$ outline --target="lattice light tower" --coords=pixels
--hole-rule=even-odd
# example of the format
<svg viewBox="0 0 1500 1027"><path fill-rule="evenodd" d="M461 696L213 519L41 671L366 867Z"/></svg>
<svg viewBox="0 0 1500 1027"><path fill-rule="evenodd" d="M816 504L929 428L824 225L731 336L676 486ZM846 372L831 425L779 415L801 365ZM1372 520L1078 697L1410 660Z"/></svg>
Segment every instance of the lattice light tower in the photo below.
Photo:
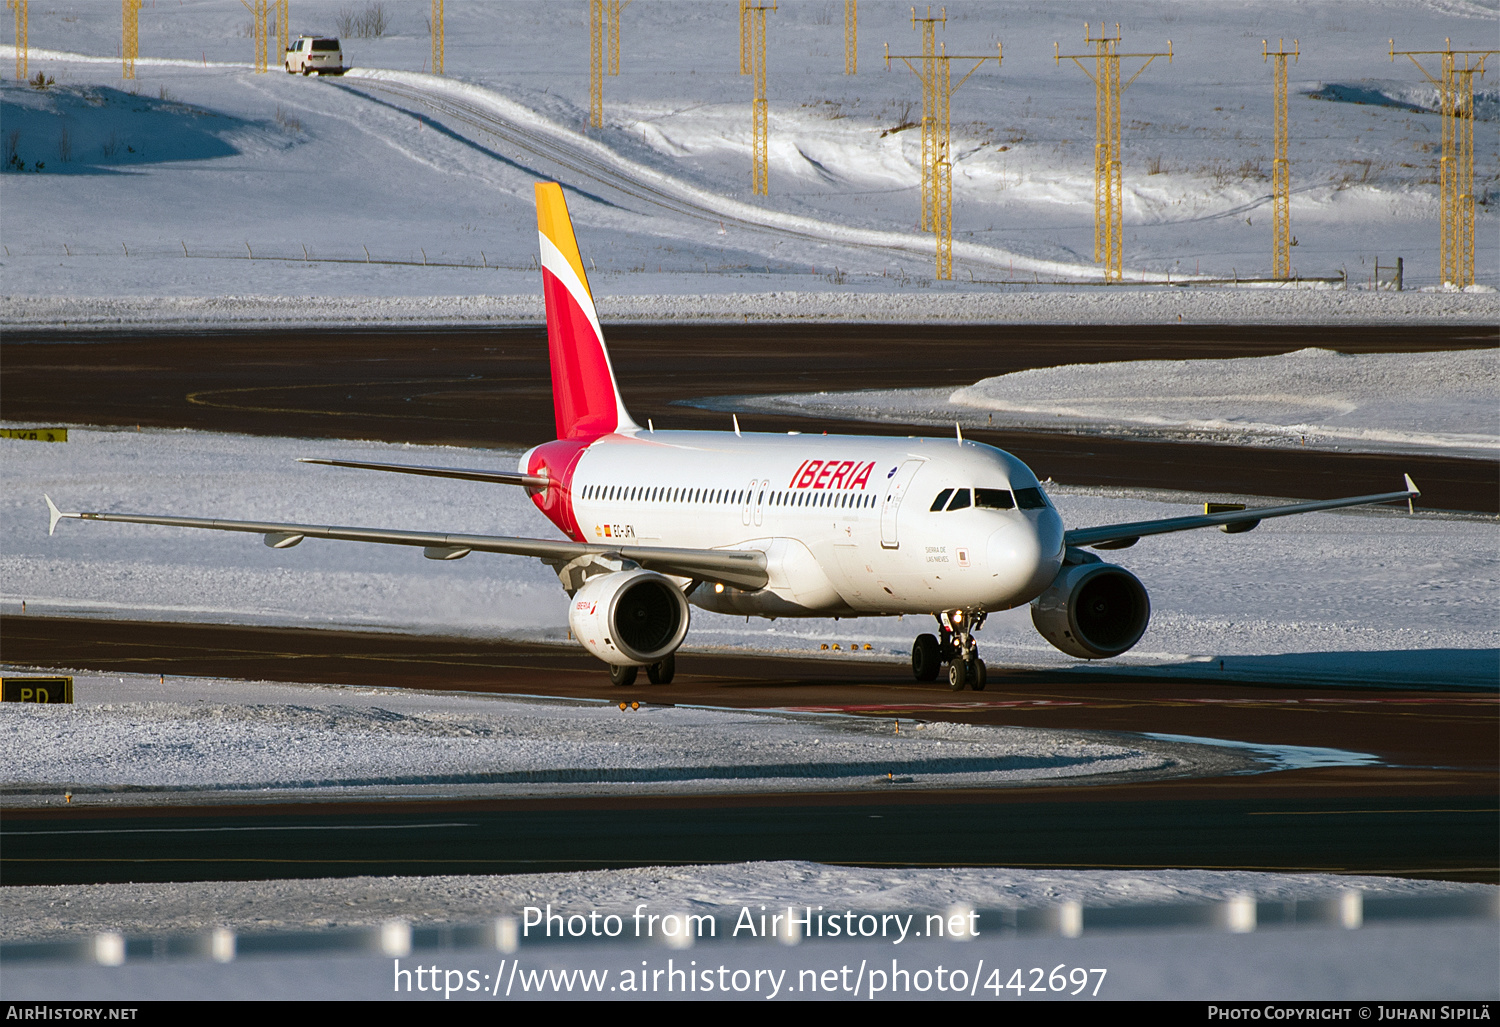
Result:
<svg viewBox="0 0 1500 1027"><path fill-rule="evenodd" d="M603 102L602 98L606 25L606 0L590 0L590 115L589 124L593 127L602 127Z"/></svg>
<svg viewBox="0 0 1500 1027"><path fill-rule="evenodd" d="M289 21L289 0L276 0L277 48L277 63L280 64L284 59L284 55L290 44Z"/></svg>
<svg viewBox="0 0 1500 1027"><path fill-rule="evenodd" d="M752 192L756 195L768 195L768 103L766 94L767 64L767 14L777 9L777 3L768 5L752 3L744 8L749 18L754 96L752 107Z"/></svg>
<svg viewBox="0 0 1500 1027"><path fill-rule="evenodd" d="M255 41L255 72L259 74L268 72L267 55L269 8L269 0L240 0L251 14ZM128 3L133 0L121 0ZM140 0L135 0L138 6Z"/></svg>
<svg viewBox="0 0 1500 1027"><path fill-rule="evenodd" d="M122 0L122 79L135 80L135 65L138 55L138 14L143 0Z"/></svg>
<svg viewBox="0 0 1500 1027"><path fill-rule="evenodd" d="M1157 57L1164 56L1171 62L1173 54L1170 39L1167 51L1155 53L1119 53L1121 37L1116 23L1114 36L1106 35L1106 27L1101 23L1098 36L1091 35L1090 24L1085 24L1085 41L1095 47L1092 53L1063 55L1055 42L1055 62L1071 59L1094 81L1096 88L1095 205L1095 262L1104 264L1105 281L1120 281L1123 276L1123 237L1120 96ZM1145 58L1144 63L1124 84L1120 84L1120 62L1122 58ZM1091 58L1095 64L1093 72L1082 62Z"/></svg>
<svg viewBox="0 0 1500 1027"><path fill-rule="evenodd" d="M1487 58L1500 52L1495 50L1453 51L1450 39L1445 40L1446 48L1440 51L1395 51L1393 38L1390 42L1390 57L1405 55L1439 91L1442 116L1442 155L1440 163L1441 281L1462 287L1474 284L1475 202L1473 193L1474 159L1474 103L1473 78L1476 73L1483 77ZM1433 77L1417 58L1433 55L1441 58L1441 78Z"/></svg>
<svg viewBox="0 0 1500 1027"><path fill-rule="evenodd" d="M933 103L936 69L934 59L936 53L935 28L946 23L946 9L942 8L939 18L932 17L929 5L925 17L917 18L914 6L911 10L914 30L920 25L923 38L920 72L913 68L923 83L923 110L921 124L921 203L919 223L920 230L928 231L936 230L932 217L935 149L935 113ZM886 45L888 67L890 58L888 44ZM911 62L902 58L909 67Z"/></svg>
<svg viewBox="0 0 1500 1027"><path fill-rule="evenodd" d="M617 77L620 73L620 63L621 15L633 0L608 0L608 75Z"/></svg>
<svg viewBox="0 0 1500 1027"><path fill-rule="evenodd" d="M845 40L845 75L857 75L857 36L858 0L845 0L844 30Z"/></svg>
<svg viewBox="0 0 1500 1027"><path fill-rule="evenodd" d="M431 63L432 73L436 75L445 75L445 19L444 0L431 0L430 28L431 40Z"/></svg>
<svg viewBox="0 0 1500 1027"><path fill-rule="evenodd" d="M1273 203L1274 238L1273 247L1273 278L1288 279L1291 274L1289 249L1291 240L1289 219L1290 185L1288 146L1289 142L1288 85L1287 57L1292 57L1295 62L1300 56L1300 45L1294 38L1294 50L1289 52L1284 50L1284 40L1279 40L1277 52L1268 51L1268 41L1263 40L1263 60L1274 57L1274 124Z"/></svg>
<svg viewBox="0 0 1500 1027"><path fill-rule="evenodd" d="M15 60L16 78L21 81L25 81L29 73L29 19L28 0L7 0L7 7L14 12L15 32Z"/></svg>
<svg viewBox="0 0 1500 1027"><path fill-rule="evenodd" d="M739 75L748 75L752 73L752 53L750 19L749 10L751 6L752 0L739 0L738 9L739 43Z"/></svg>
<svg viewBox="0 0 1500 1027"><path fill-rule="evenodd" d="M951 96L986 60L995 59L998 67L1003 61L1003 48L997 43L997 55L948 55L945 46L939 46L936 53L917 55L891 55L887 44L886 55L887 68L892 57L901 60L922 80L924 92L924 111L930 111L932 126L930 151L924 146L924 182L930 185L924 192L923 227L929 224L936 237L936 279L952 280L952 174L951 151ZM955 86L952 81L950 63L954 60L975 62ZM922 61L920 67L913 61Z"/></svg>

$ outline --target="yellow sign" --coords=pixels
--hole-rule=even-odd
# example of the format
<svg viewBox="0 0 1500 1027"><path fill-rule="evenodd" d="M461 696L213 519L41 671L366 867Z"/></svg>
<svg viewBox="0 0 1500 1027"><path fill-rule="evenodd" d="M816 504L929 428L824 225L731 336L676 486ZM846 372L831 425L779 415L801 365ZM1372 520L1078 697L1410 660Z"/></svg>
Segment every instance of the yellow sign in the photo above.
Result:
<svg viewBox="0 0 1500 1027"><path fill-rule="evenodd" d="M8 677L0 678L0 701L9 702L54 703L73 703L73 678L69 676L28 678Z"/></svg>
<svg viewBox="0 0 1500 1027"><path fill-rule="evenodd" d="M68 430L64 428L26 428L24 429L0 429L0 438L7 438L51 442L68 442Z"/></svg>

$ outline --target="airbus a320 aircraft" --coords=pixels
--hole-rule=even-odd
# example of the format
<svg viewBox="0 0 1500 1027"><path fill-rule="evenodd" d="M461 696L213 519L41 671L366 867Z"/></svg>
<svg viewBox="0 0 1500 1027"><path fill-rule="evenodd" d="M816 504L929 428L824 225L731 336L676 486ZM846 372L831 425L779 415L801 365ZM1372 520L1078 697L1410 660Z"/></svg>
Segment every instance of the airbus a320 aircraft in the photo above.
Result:
<svg viewBox="0 0 1500 1027"><path fill-rule="evenodd" d="M934 681L945 663L949 688L983 690L987 674L973 638L988 614L1030 604L1033 623L1052 646L1084 659L1115 657L1135 645L1147 627L1151 605L1137 577L1086 550L1124 548L1144 536L1214 526L1231 533L1249 531L1265 518L1416 498L1419 494L1409 475L1401 492L1068 530L1029 467L1007 452L961 439L743 433L653 430L635 424L620 397L561 187L544 182L536 193L557 438L525 452L516 471L450 469L317 459L311 463L521 486L567 541L135 514L61 512L48 497L51 533L62 517L259 533L267 546L282 549L316 538L421 547L430 560L452 560L480 552L533 556L553 567L569 597L572 636L607 665L615 685L631 685L643 665L653 683L669 683L690 622L689 608L773 618L932 614L939 628L915 639L911 666L917 681Z"/></svg>

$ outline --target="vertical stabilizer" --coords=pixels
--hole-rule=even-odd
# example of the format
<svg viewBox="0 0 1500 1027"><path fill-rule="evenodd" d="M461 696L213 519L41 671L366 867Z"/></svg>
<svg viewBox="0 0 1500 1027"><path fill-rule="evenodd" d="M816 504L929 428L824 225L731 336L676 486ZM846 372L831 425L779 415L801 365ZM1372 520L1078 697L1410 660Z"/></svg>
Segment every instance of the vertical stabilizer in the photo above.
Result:
<svg viewBox="0 0 1500 1027"><path fill-rule="evenodd" d="M557 438L585 438L637 428L621 401L561 187L558 183L538 183L535 187Z"/></svg>

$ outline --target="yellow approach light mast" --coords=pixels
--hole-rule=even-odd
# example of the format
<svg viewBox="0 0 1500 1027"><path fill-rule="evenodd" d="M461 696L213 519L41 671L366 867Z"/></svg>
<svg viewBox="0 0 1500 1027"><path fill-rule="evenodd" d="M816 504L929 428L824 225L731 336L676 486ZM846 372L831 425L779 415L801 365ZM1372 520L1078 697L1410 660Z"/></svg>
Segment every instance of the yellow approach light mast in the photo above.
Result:
<svg viewBox="0 0 1500 1027"><path fill-rule="evenodd" d="M269 0L240 0L251 14L255 41L255 73L266 73L268 69L266 50L268 41L267 23L269 19Z"/></svg>
<svg viewBox="0 0 1500 1027"><path fill-rule="evenodd" d="M738 0L739 52L739 75L751 75L752 54L750 20L749 10L751 5L751 0Z"/></svg>
<svg viewBox="0 0 1500 1027"><path fill-rule="evenodd" d="M290 44L289 23L289 0L276 0L277 42L277 64L281 63Z"/></svg>
<svg viewBox="0 0 1500 1027"><path fill-rule="evenodd" d="M749 19L754 95L752 106L752 189L753 195L768 195L768 103L766 94L767 64L767 13L777 9L776 2L770 5L750 4L743 8Z"/></svg>
<svg viewBox="0 0 1500 1027"><path fill-rule="evenodd" d="M433 75L445 75L445 19L444 0L431 0L430 30L431 38L431 66Z"/></svg>
<svg viewBox="0 0 1500 1027"><path fill-rule="evenodd" d="M1165 56L1170 64L1173 56L1171 40L1167 41L1168 51L1155 53L1119 53L1121 38L1118 22L1113 36L1106 35L1105 25L1101 23L1098 36L1092 35L1090 24L1085 25L1085 42L1094 46L1092 53L1062 55L1058 44L1054 44L1055 62L1072 59L1096 85L1095 206L1095 262L1105 264L1105 281L1120 281L1123 276L1123 242L1120 100L1122 94L1157 57ZM1120 60L1144 58L1144 62L1124 84L1120 84ZM1085 62L1092 59L1093 71Z"/></svg>
<svg viewBox="0 0 1500 1027"><path fill-rule="evenodd" d="M923 86L923 107L921 123L921 199L919 226L921 231L934 231L935 227L932 217L933 191L933 171L935 156L935 121L934 98L936 69L934 58L936 53L935 32L937 25L946 25L946 8L941 8L939 17L932 17L929 5L923 18L917 18L914 6L911 10L914 31L919 26L922 33L921 69L912 67L909 59L898 55L918 76ZM886 49L888 69L890 56L888 43Z"/></svg>
<svg viewBox="0 0 1500 1027"><path fill-rule="evenodd" d="M1446 48L1440 51L1395 51L1393 38L1390 42L1390 58L1405 54L1439 92L1442 121L1442 154L1440 164L1441 282L1461 288L1474 284L1475 207L1474 188L1474 75L1484 76L1487 58L1500 52L1495 50L1453 51L1450 39L1445 40ZM1439 56L1441 65L1440 78L1431 74L1418 58L1424 56Z"/></svg>
<svg viewBox="0 0 1500 1027"><path fill-rule="evenodd" d="M21 81L25 81L29 73L29 19L28 0L7 0L7 6L14 12L15 34L15 60L16 78Z"/></svg>
<svg viewBox="0 0 1500 1027"><path fill-rule="evenodd" d="M608 42L609 46L608 69L608 75L614 77L620 75L620 55L621 15L633 0L608 0Z"/></svg>
<svg viewBox="0 0 1500 1027"><path fill-rule="evenodd" d="M858 0L845 0L844 28L845 32L845 75L857 75L857 36Z"/></svg>
<svg viewBox="0 0 1500 1027"><path fill-rule="evenodd" d="M1294 62L1300 57L1300 45L1294 38L1294 50L1289 52L1284 50L1284 40L1279 40L1277 52L1268 51L1268 40L1263 40L1263 61L1273 57L1277 60L1274 69L1274 124L1273 203L1274 239L1273 246L1273 278L1286 280L1291 276L1289 249L1291 240L1289 210L1290 201L1288 83L1287 58L1291 57Z"/></svg>
<svg viewBox="0 0 1500 1027"><path fill-rule="evenodd" d="M932 53L905 55L891 55L887 43L886 52L887 68L892 58L899 59L922 80L924 92L924 131L931 124L930 146L924 132L923 201L924 228L930 225L936 237L936 279L952 280L952 172L951 149L951 97L984 62L992 58L987 55L950 55L942 45ZM975 62L955 85L952 81L950 63L954 60ZM997 68L1003 61L1003 48L997 42Z"/></svg>
<svg viewBox="0 0 1500 1027"><path fill-rule="evenodd" d="M138 14L143 0L122 0L122 79L135 80L135 64L138 57Z"/></svg>
<svg viewBox="0 0 1500 1027"><path fill-rule="evenodd" d="M602 98L606 23L605 0L590 0L590 115L589 124L593 127L602 127Z"/></svg>
<svg viewBox="0 0 1500 1027"><path fill-rule="evenodd" d="M590 126L603 127L603 80L606 69L606 50L609 76L619 75L620 57L619 35L621 13L632 0L590 0Z"/></svg>

